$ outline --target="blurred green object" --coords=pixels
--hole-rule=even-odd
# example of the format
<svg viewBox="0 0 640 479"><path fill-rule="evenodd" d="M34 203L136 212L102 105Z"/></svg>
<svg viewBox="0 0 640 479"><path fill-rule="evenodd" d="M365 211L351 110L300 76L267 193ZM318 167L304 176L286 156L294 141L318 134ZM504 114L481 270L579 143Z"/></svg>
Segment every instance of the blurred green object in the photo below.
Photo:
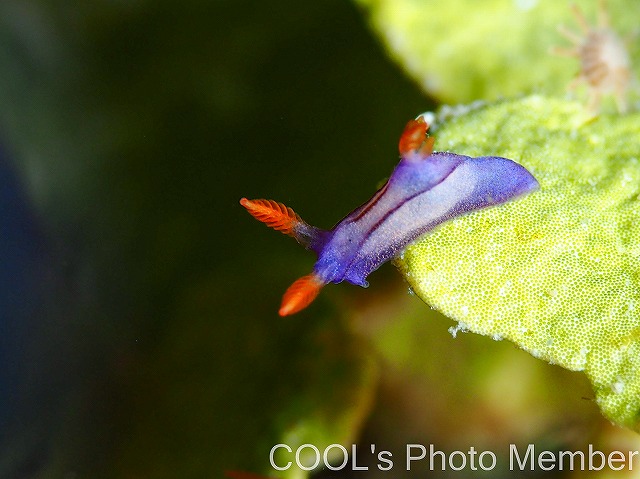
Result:
<svg viewBox="0 0 640 479"><path fill-rule="evenodd" d="M584 370L594 386L597 401L606 417L619 424L639 431L640 389L640 171L638 164L640 157L640 115L589 117L580 103L536 95L476 108L447 121L437 130L436 148L473 156L490 155L508 157L524 165L540 181L541 191L502 206L456 218L409 247L397 263L417 295L459 323L453 330L468 330L500 339L508 339L538 357L572 370Z"/></svg>
<svg viewBox="0 0 640 479"><path fill-rule="evenodd" d="M480 99L491 100L520 94L537 92L561 94L581 68L578 61L550 54L551 47L570 47L570 42L556 30L561 24L580 35L580 28L568 2L531 0L453 0L444 2L435 0L356 0L364 9L373 28L381 38L389 53L425 91L444 102L464 103ZM623 39L639 32L637 20L640 16L640 3L634 0L608 0L606 8L610 14L612 27ZM596 24L598 1L576 1L591 26ZM639 50L637 40L628 41L631 56L636 58ZM637 77L640 72L640 62L635 61L634 71Z"/></svg>

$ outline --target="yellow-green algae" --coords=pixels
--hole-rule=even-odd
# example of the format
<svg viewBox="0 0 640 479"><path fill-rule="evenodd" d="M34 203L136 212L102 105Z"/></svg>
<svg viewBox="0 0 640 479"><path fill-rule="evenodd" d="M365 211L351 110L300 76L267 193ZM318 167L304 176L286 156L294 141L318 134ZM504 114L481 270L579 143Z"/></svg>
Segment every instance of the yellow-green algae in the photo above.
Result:
<svg viewBox="0 0 640 479"><path fill-rule="evenodd" d="M390 54L429 94L445 102L468 102L478 99L493 100L526 92L561 94L580 69L578 60L564 58L550 54L551 47L570 47L571 43L556 30L560 24L580 35L580 28L571 9L571 3L577 4L591 26L596 24L598 4L595 0L555 1L529 0L356 0L364 9L374 30L379 34ZM606 9L611 19L612 29L625 39L637 32L640 4L637 0L607 0ZM628 43L630 58L637 58L640 48L637 38ZM633 66L636 78L640 72L637 60Z"/></svg>
<svg viewBox="0 0 640 479"><path fill-rule="evenodd" d="M533 355L572 370L584 371L591 380L600 409L612 421L639 431L640 422L640 115L588 117L580 103L536 95L474 109L448 121L436 131L436 149L474 156L494 155L511 158L527 167L540 182L541 190L505 205L456 218L409 246L397 263L417 296L457 321L461 329L512 341Z"/></svg>

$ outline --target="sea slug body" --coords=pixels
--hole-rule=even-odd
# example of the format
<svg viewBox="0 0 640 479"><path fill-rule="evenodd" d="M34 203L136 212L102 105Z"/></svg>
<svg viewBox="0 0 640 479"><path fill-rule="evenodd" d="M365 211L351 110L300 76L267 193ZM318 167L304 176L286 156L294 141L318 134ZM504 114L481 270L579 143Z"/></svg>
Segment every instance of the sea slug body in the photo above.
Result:
<svg viewBox="0 0 640 479"><path fill-rule="evenodd" d="M242 198L240 202L256 219L279 231L294 237L298 242L317 253L318 258L312 273L294 282L285 293L279 313L283 316L298 312L311 303L325 284L345 281L364 287L368 286L366 277L384 263L398 255L407 245L445 221L469 212L505 202L538 189L538 182L524 167L506 158L488 156L475 158L446 152L433 152L434 138L427 136L428 124L420 117L407 123L399 143L400 161L387 182L372 198L349 214L329 231L319 229L307 224L289 208L272 200Z"/></svg>

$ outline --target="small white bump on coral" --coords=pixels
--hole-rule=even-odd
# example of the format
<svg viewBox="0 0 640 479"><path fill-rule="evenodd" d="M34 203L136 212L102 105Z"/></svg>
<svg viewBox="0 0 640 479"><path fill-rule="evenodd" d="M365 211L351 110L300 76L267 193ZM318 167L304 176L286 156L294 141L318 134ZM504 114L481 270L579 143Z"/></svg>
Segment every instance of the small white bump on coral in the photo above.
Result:
<svg viewBox="0 0 640 479"><path fill-rule="evenodd" d="M617 394L621 394L624 390L624 382L620 380L619 380L612 384L612 391Z"/></svg>

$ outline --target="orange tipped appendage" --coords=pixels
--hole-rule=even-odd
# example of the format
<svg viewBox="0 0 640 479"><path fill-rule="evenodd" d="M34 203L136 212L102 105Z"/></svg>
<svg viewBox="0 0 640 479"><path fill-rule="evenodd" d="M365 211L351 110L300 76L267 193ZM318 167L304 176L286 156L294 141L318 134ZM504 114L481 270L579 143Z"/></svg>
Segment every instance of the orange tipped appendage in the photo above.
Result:
<svg viewBox="0 0 640 479"><path fill-rule="evenodd" d="M279 312L280 316L285 316L297 313L308 306L317 296L324 283L314 274L310 274L295 281L286 291L283 297Z"/></svg>
<svg viewBox="0 0 640 479"><path fill-rule="evenodd" d="M253 200L242 198L239 203L255 218L270 227L287 235L295 237L295 227L302 221L298 215L290 208L282 204L272 200L261 199Z"/></svg>
<svg viewBox="0 0 640 479"><path fill-rule="evenodd" d="M435 141L433 137L427 137L427 131L429 127L423 117L419 117L418 119L409 121L406 126L400 138L399 145L399 152L402 157L404 157L413 153L418 153L422 156L429 156L433 151L434 141Z"/></svg>

